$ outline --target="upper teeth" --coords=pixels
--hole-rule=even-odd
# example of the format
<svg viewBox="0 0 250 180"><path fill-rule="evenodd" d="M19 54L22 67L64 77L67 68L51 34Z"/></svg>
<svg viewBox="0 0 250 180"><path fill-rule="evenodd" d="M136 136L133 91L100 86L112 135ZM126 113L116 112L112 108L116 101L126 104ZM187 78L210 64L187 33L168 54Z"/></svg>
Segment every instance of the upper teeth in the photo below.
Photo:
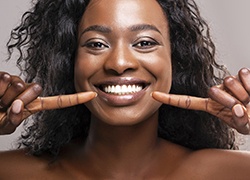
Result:
<svg viewBox="0 0 250 180"><path fill-rule="evenodd" d="M141 85L108 85L104 87L104 91L107 93L110 93L120 95L129 94L141 91L143 88L143 86Z"/></svg>

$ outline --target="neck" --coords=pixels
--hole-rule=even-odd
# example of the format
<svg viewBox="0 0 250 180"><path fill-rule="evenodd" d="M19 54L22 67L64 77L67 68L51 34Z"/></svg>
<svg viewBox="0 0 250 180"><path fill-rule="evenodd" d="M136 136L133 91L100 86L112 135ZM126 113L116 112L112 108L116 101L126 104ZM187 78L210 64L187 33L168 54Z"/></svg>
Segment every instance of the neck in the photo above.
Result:
<svg viewBox="0 0 250 180"><path fill-rule="evenodd" d="M103 168L108 167L112 168L114 173L114 169L118 170L127 170L132 169L138 172L137 170L141 169L141 165L144 163L150 164L151 158L155 154L159 141L157 136L158 118L158 111L153 116L146 120L138 124L131 126L112 126L104 123L94 118L92 118L88 137L85 145L85 149L86 157L88 157L88 160L96 164L98 162L100 167L103 166ZM114 167L111 166L114 165Z"/></svg>

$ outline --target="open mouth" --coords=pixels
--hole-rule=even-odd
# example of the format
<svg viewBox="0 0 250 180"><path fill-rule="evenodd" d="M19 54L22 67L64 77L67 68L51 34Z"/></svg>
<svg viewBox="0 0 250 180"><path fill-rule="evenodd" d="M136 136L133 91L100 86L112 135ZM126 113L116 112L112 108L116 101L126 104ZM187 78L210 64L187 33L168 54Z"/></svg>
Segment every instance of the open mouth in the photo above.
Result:
<svg viewBox="0 0 250 180"><path fill-rule="evenodd" d="M136 93L141 91L147 87L148 85L145 83L140 83L138 84L122 84L110 85L112 84L99 85L98 88L102 91L108 94L119 95L127 95Z"/></svg>
<svg viewBox="0 0 250 180"><path fill-rule="evenodd" d="M112 106L127 106L135 103L139 101L146 94L146 90L147 90L151 83L148 82L137 78L133 78L127 77L126 78L122 78L110 79L100 82L96 83L94 85L97 90L99 99L101 99L105 102Z"/></svg>

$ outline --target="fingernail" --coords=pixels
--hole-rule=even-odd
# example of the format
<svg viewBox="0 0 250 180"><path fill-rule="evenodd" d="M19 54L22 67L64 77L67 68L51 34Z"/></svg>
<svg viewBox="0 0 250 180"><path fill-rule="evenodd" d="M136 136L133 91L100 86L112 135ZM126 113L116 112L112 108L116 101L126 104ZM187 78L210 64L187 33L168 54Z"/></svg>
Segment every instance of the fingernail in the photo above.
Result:
<svg viewBox="0 0 250 180"><path fill-rule="evenodd" d="M22 101L21 100L17 100L13 102L12 109L11 111L16 114L19 114L21 112L22 106Z"/></svg>
<svg viewBox="0 0 250 180"><path fill-rule="evenodd" d="M239 117L243 117L244 115L244 111L241 105L239 104L238 104L234 106L234 111L236 116Z"/></svg>

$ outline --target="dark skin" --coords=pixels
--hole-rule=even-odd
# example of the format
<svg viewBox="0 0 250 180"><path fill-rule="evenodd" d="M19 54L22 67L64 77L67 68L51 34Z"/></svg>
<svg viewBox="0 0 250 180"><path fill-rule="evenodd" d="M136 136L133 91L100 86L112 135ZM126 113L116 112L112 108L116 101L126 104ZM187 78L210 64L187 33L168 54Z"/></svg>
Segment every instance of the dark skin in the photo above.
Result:
<svg viewBox="0 0 250 180"><path fill-rule="evenodd" d="M87 92L70 95L57 96L51 97L38 97L42 90L39 84L25 84L20 78L15 76L11 76L7 73L3 72L0 72L0 84L2 87L0 94L1 99L0 102L1 111L0 112L0 134L9 134L15 131L16 127L26 118L35 113L43 110L47 110L63 108L87 102L97 96L97 94L93 92Z"/></svg>
<svg viewBox="0 0 250 180"><path fill-rule="evenodd" d="M205 99L203 98L197 98L188 96L184 96L165 94L158 92L153 93L152 96L157 100L163 103L179 107L188 109L205 111L213 115L218 117L230 126L234 128L239 132L243 134L250 134L249 122L250 116L249 117L250 111L250 96L249 98L250 90L250 83L249 79L250 75L250 70L246 68L242 68L239 72L237 77L232 76L225 78L224 83L220 85L210 88L208 93L210 97Z"/></svg>
<svg viewBox="0 0 250 180"><path fill-rule="evenodd" d="M0 153L0 174L3 179L104 179L184 179L236 179L249 179L250 156L248 152L218 150L205 149L205 150L193 151L162 139L157 136L158 108L164 103L190 109L202 110L217 116L240 132L249 134L248 128L250 112L249 102L250 88L250 70L242 68L237 78L231 77L226 78L224 84L217 87L212 87L210 91L210 98L205 99L193 97L168 95L171 83L171 69L170 46L167 21L159 5L153 0L129 0L123 1L111 0L92 0L89 5L80 22L78 39L79 45L77 50L75 72L75 87L78 92L92 91L97 92L98 96L90 92L82 96L92 114L89 135L84 142L80 140L72 142L63 148L57 160L50 164L50 157L45 155L38 157L26 155L25 150L8 151ZM21 122L23 118L24 107L32 105L41 92L41 88L36 84L26 85L20 78L1 72L0 76L2 113L7 115L2 124L11 124L9 125L0 125L3 134L13 131ZM125 89L127 93L117 93L118 87L114 92L100 87L118 85L139 84L146 83L148 85L142 89L134 89L136 92L130 92L129 88ZM51 99L50 103L56 101ZM149 24L154 26L144 26ZM54 108L59 108L56 104ZM110 6L106 6L108 2Z"/></svg>

